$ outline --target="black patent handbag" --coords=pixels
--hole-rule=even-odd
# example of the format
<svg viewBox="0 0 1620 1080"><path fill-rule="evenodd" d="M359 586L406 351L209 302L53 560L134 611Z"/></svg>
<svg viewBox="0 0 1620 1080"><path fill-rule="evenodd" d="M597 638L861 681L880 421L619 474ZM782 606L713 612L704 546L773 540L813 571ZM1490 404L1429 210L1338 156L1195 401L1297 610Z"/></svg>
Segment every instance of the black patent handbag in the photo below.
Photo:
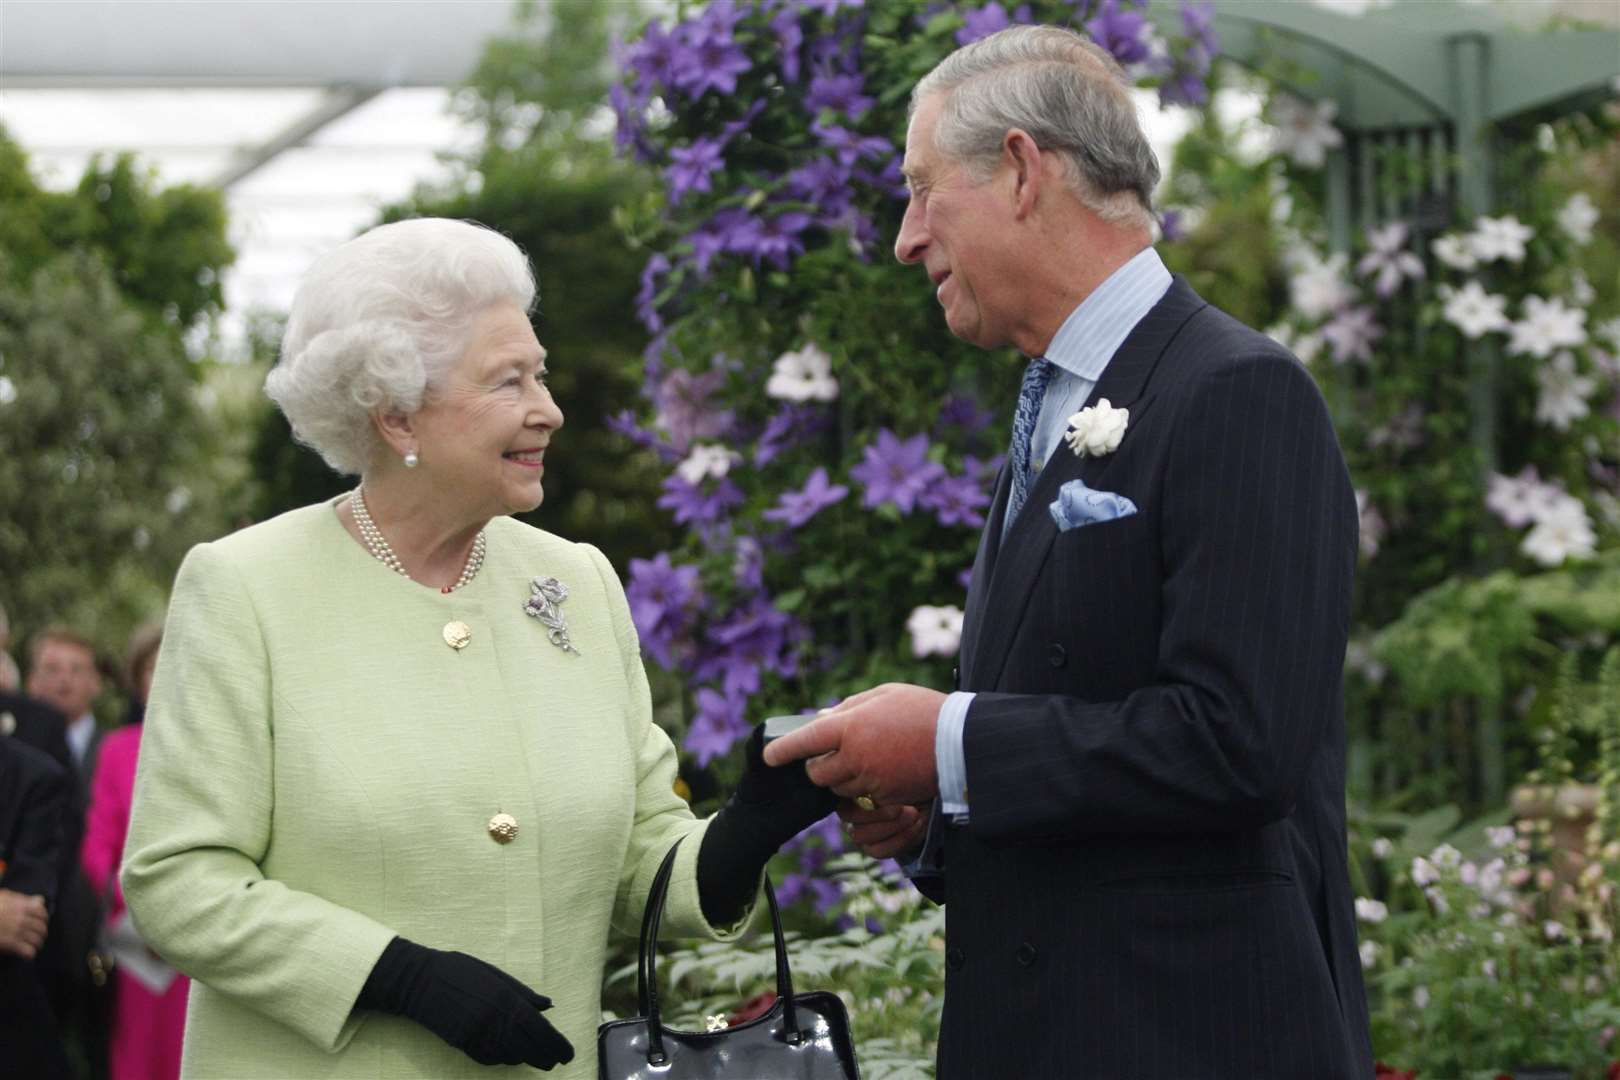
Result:
<svg viewBox="0 0 1620 1080"><path fill-rule="evenodd" d="M774 934L778 1000L763 1015L733 1027L703 1032L685 1032L662 1025L655 977L659 926L679 841L664 858L648 897L641 926L637 980L639 1016L601 1024L598 1037L599 1080L859 1080L846 1010L837 995L824 991L794 993L778 905L767 875L764 886Z"/></svg>

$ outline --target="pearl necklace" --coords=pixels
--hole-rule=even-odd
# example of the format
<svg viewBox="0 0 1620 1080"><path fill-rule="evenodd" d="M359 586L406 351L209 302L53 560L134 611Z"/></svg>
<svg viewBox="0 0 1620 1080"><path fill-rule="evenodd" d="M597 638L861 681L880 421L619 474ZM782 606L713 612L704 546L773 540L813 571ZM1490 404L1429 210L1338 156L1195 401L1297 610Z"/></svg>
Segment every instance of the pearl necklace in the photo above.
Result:
<svg viewBox="0 0 1620 1080"><path fill-rule="evenodd" d="M371 517L365 503L362 489L356 488L351 497L351 507L356 522L367 549L376 559L409 580L410 576ZM480 570L485 558L486 538L484 530L480 530L475 539L467 561L454 585L440 589L442 593L450 593L461 589L471 582Z"/></svg>

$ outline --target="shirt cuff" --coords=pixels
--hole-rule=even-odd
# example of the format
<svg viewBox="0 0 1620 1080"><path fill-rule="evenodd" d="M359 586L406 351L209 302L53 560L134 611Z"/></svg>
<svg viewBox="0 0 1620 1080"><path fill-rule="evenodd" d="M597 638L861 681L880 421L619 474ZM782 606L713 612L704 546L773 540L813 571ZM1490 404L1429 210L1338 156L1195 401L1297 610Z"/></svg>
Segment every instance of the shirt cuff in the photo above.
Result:
<svg viewBox="0 0 1620 1080"><path fill-rule="evenodd" d="M940 710L936 729L935 748L941 811L947 815L965 815L969 809L966 800L966 773L963 737L966 715L975 695L970 692L954 692L948 695Z"/></svg>

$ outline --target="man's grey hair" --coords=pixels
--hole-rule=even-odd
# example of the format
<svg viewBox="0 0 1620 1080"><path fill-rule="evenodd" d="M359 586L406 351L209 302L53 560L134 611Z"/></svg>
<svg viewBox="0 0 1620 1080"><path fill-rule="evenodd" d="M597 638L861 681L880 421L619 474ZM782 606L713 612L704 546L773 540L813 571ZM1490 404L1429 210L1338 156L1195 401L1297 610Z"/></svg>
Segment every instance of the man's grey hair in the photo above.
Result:
<svg viewBox="0 0 1620 1080"><path fill-rule="evenodd" d="M320 257L306 273L295 295L277 366L266 377L265 390L285 414L298 440L314 448L335 471L361 475L382 443L369 417L374 409L408 414L417 411L466 349L475 317L493 304L510 301L528 312L537 292L529 261L512 241L491 229L466 221L424 217L376 227Z"/></svg>
<svg viewBox="0 0 1620 1080"><path fill-rule="evenodd" d="M1160 166L1142 129L1125 72L1108 52L1072 30L1048 26L1012 26L952 52L915 86L911 98L911 111L932 94L946 95L935 131L935 145L944 155L960 163L977 183L988 179L1001 159L1004 136L1013 127L1027 132L1043 152L1053 154L1064 164L1067 181L1082 203L1108 221L1120 225L1147 225L1152 215L1152 193L1160 177Z"/></svg>

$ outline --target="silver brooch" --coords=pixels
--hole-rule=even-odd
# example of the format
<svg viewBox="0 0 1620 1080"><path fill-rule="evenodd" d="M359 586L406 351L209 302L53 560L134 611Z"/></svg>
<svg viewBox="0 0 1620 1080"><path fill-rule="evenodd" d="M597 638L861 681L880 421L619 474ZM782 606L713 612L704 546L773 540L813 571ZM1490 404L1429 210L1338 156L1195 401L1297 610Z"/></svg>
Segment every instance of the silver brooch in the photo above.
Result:
<svg viewBox="0 0 1620 1080"><path fill-rule="evenodd" d="M547 629L550 642L565 651L579 655L579 651L571 643L565 619L559 606L569 595L567 587L555 577L537 577L530 580L531 594L524 606L525 613L538 619Z"/></svg>

